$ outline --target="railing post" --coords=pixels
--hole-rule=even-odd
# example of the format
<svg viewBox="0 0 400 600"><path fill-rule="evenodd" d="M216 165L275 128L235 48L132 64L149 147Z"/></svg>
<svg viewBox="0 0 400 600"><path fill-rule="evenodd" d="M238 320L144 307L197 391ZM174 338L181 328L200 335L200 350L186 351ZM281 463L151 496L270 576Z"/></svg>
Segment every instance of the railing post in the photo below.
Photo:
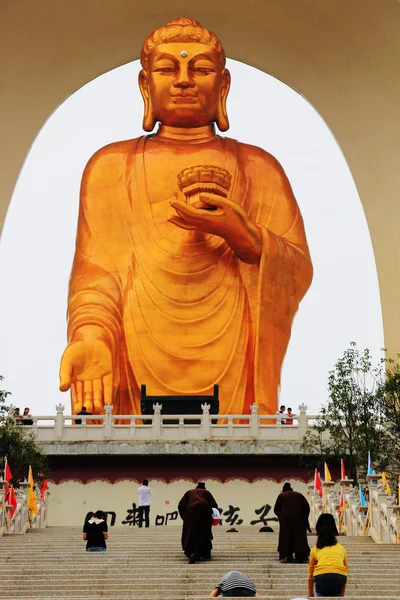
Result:
<svg viewBox="0 0 400 600"><path fill-rule="evenodd" d="M307 410L307 405L303 403L299 405L299 420L298 418L299 432L300 438L302 439L306 433L308 428L308 421L306 412Z"/></svg>
<svg viewBox="0 0 400 600"><path fill-rule="evenodd" d="M179 432L179 438L180 440L184 440L185 438L185 430L184 425L185 427L184 420L184 416L182 415L180 416L179 417L179 422L178 426Z"/></svg>
<svg viewBox="0 0 400 600"><path fill-rule="evenodd" d="M153 421L152 426L153 424L153 429L154 439L159 440L161 436L161 415L162 405L158 403L154 404L153 403L153 408L154 412Z"/></svg>
<svg viewBox="0 0 400 600"><path fill-rule="evenodd" d="M131 437L135 437L136 435L136 418L134 417L133 416L130 420L130 435Z"/></svg>
<svg viewBox="0 0 400 600"><path fill-rule="evenodd" d="M334 489L335 483L332 481L324 481L322 485L323 485L324 495L324 508L329 504L331 494L334 493Z"/></svg>
<svg viewBox="0 0 400 600"><path fill-rule="evenodd" d="M393 506L393 512L395 516L396 514L395 531L395 543L398 544L400 543L400 506Z"/></svg>
<svg viewBox="0 0 400 600"><path fill-rule="evenodd" d="M202 435L203 439L209 439L211 435L210 413L210 409L211 405L206 403L205 403L201 405L201 407L203 412L202 415L201 423L202 431Z"/></svg>
<svg viewBox="0 0 400 600"><path fill-rule="evenodd" d="M55 430L55 435L56 439L62 439L63 433L63 423L64 419L63 414L64 408L65 408L63 404L60 403L56 405L56 409Z"/></svg>
<svg viewBox="0 0 400 600"><path fill-rule="evenodd" d="M7 482L5 480L1 479L0 480L0 536L2 536L6 529L6 523L5 504L4 500L5 500L4 496L5 488Z"/></svg>
<svg viewBox="0 0 400 600"><path fill-rule="evenodd" d="M107 439L111 439L112 435L112 426L113 416L112 418L113 405L111 404L105 404L104 407L105 413L103 425L104 429L104 438Z"/></svg>
<svg viewBox="0 0 400 600"><path fill-rule="evenodd" d="M25 480L19 484L20 495L22 499L22 503L20 521L20 529L19 533L25 533L30 526L30 518L28 502L28 491L31 484Z"/></svg>
<svg viewBox="0 0 400 600"><path fill-rule="evenodd" d="M252 437L258 439L259 435L259 414L258 416L259 407L257 404L253 404L250 406L251 412L250 422L251 424L251 433Z"/></svg>

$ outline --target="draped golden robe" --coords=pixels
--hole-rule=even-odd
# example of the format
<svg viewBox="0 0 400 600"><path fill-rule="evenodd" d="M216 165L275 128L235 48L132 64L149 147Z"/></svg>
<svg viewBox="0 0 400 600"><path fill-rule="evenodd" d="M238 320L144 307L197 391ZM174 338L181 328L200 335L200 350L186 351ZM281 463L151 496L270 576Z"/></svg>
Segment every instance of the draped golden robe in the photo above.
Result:
<svg viewBox="0 0 400 600"><path fill-rule="evenodd" d="M183 395L211 394L215 383L220 385L220 413L245 414L253 402L259 405L261 414L275 414L281 367L290 336L292 322L300 301L311 283L312 269L301 215L284 172L275 159L263 150L216 136L204 143L161 139L151 135L133 140L111 144L98 151L87 164L82 183L76 250L70 283L68 336L71 342L79 328L99 327L113 356L115 389L114 414L140 414L140 384L146 384L149 395ZM221 237L181 229L166 220L172 214L169 202L177 188L177 175L182 169L196 164L211 164L226 168L233 178L229 199L241 205L252 222L262 230L263 246L260 264L248 264L241 261ZM160 177L160 164L166 176Z"/></svg>

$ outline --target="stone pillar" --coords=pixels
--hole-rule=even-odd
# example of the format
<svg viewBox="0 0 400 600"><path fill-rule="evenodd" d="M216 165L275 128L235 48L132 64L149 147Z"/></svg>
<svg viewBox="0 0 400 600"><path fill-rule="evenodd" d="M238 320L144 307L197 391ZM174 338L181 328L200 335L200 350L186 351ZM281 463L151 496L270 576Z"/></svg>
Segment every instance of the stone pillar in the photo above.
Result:
<svg viewBox="0 0 400 600"><path fill-rule="evenodd" d="M103 424L104 430L104 438L109 440L112 436L112 432L113 418L112 413L113 409L113 405L109 404L105 404L107 405L104 405L105 415Z"/></svg>
<svg viewBox="0 0 400 600"><path fill-rule="evenodd" d="M178 424L179 430L179 438L180 440L184 440L185 438L185 430L184 426L185 426L184 420L184 416L181 415L179 418L179 426Z"/></svg>
<svg viewBox="0 0 400 600"><path fill-rule="evenodd" d="M323 485L324 495L325 493L325 498L328 499L330 494L334 491L334 489L335 483L332 481L324 481L322 485Z"/></svg>
<svg viewBox="0 0 400 600"><path fill-rule="evenodd" d="M396 522L395 529L396 539L395 543L400 543L400 505L393 507L393 514L397 515L396 516Z"/></svg>
<svg viewBox="0 0 400 600"><path fill-rule="evenodd" d="M63 418L64 420L63 414L64 408L65 408L63 404L60 403L56 405L56 409L55 430L55 438L58 439L62 439L63 435Z"/></svg>
<svg viewBox="0 0 400 600"><path fill-rule="evenodd" d="M251 426L251 435L256 439L258 439L259 435L259 407L257 404L253 404L250 406L251 412L250 422Z"/></svg>
<svg viewBox="0 0 400 600"><path fill-rule="evenodd" d="M161 437L161 415L162 405L158 403L154 404L153 405L154 414L153 419L153 433L154 439L159 440Z"/></svg>
<svg viewBox="0 0 400 600"><path fill-rule="evenodd" d="M299 416L298 423L299 433L300 439L302 439L306 433L308 428L308 420L306 412L307 411L307 407L308 406L303 403L299 405Z"/></svg>
<svg viewBox="0 0 400 600"><path fill-rule="evenodd" d="M201 405L201 407L203 412L202 415L201 423L202 431L202 438L205 439L209 439L211 435L210 413L209 413L211 405L206 403L205 403Z"/></svg>

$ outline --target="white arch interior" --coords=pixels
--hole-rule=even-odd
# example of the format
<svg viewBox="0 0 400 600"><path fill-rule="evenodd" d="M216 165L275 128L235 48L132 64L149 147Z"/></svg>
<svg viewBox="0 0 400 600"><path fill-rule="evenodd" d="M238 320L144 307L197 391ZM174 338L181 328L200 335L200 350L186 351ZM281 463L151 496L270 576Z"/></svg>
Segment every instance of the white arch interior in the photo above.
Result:
<svg viewBox="0 0 400 600"><path fill-rule="evenodd" d="M296 317L282 375L281 402L297 410L299 402L305 402L311 412L316 412L327 395L327 374L350 340L370 349L377 357L384 344L378 281L372 245L364 213L353 179L340 149L326 124L310 104L286 85L261 71L239 62L228 60L233 82L228 105L231 127L228 136L262 147L273 154L282 164L290 180L303 215L315 271L314 281ZM68 280L73 257L81 175L86 162L97 149L108 143L141 135L142 102L137 85L139 62L135 61L99 77L86 85L65 101L49 119L37 137L19 177L7 217L0 246L0 280L3 284L0 299L0 373L6 377L2 387L11 391L13 404L22 407L29 406L34 414L52 414L56 403L62 402L69 407L69 397L58 391L59 360L66 343L66 304Z"/></svg>

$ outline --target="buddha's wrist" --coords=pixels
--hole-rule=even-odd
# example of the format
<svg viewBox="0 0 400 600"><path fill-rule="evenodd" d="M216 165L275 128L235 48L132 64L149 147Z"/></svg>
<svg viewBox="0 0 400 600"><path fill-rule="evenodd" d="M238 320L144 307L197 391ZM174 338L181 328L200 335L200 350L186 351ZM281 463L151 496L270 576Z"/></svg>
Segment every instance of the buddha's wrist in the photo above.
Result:
<svg viewBox="0 0 400 600"><path fill-rule="evenodd" d="M71 337L71 342L81 341L88 342L101 341L108 345L108 341L109 343L107 332L101 327L97 325L85 325L76 329Z"/></svg>
<svg viewBox="0 0 400 600"><path fill-rule="evenodd" d="M248 222L246 230L238 235L238 234L226 237L225 239L228 244L240 259L244 262L252 264L259 263L262 252L262 233L258 226L252 223Z"/></svg>

